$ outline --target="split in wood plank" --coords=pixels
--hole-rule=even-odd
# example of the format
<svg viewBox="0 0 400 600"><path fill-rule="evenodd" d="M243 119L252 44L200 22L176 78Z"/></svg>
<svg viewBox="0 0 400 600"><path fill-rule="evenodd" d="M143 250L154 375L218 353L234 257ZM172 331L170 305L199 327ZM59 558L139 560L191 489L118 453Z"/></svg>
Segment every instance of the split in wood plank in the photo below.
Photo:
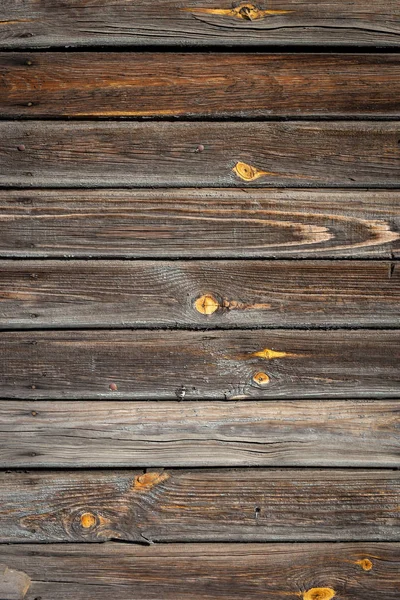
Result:
<svg viewBox="0 0 400 600"><path fill-rule="evenodd" d="M399 432L400 422L400 408L397 400L348 400L340 401L318 400L253 402L181 402L41 401L0 401L1 468L62 467L165 467L283 466L322 467L397 467L400 445Z"/></svg>
<svg viewBox="0 0 400 600"><path fill-rule="evenodd" d="M400 541L400 521L398 508L400 488L400 472L395 470L240 469L162 470L148 469L144 471L62 471L0 472L0 542L96 542L114 539L141 543L207 541L363 541Z"/></svg>
<svg viewBox="0 0 400 600"><path fill-rule="evenodd" d="M400 257L400 192L384 190L318 190L199 189L161 189L157 190L20 190L0 190L0 257L65 257L207 258L292 257L296 258L343 257L385 258Z"/></svg>
<svg viewBox="0 0 400 600"><path fill-rule="evenodd" d="M213 53L84 53L24 53L0 53L0 70L3 86L0 92L0 115L11 118L89 117L294 117L400 117L400 57L396 54L297 54Z"/></svg>
<svg viewBox="0 0 400 600"><path fill-rule="evenodd" d="M250 186L341 187L400 187L400 124L396 122L211 122L128 122L2 121L0 125L0 185L7 187L125 187L222 186L239 187Z"/></svg>
<svg viewBox="0 0 400 600"><path fill-rule="evenodd" d="M117 0L93 0L89 2L49 0L39 2L35 0L6 0L0 10L0 47L11 48L62 46L89 46L94 45L121 46L163 45L176 46L188 45L195 46L213 45L226 46L311 45L334 46L352 45L357 46L396 46L400 44L399 5L397 0L324 0L314 1L284 0L269 2L264 1L241 0L233 3L229 0L158 0L156 4L151 0Z"/></svg>

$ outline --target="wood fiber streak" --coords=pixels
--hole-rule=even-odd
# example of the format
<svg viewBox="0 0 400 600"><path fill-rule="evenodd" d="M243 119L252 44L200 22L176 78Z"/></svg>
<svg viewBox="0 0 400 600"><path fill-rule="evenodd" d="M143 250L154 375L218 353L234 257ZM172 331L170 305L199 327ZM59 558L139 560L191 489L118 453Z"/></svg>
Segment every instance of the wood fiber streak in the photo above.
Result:
<svg viewBox="0 0 400 600"><path fill-rule="evenodd" d="M385 262L260 261L138 261L134 262L120 261L0 261L0 328L105 327L157 327L192 326L203 327L276 326L373 326L396 327L400 321L400 270L395 263ZM205 307L207 303L213 303L209 310Z"/></svg>
<svg viewBox="0 0 400 600"><path fill-rule="evenodd" d="M67 331L2 332L0 339L0 355L2 359L2 394L4 398L27 399L191 399L211 399L333 397L400 397L400 376L398 367L400 338L398 330L372 330L302 331L295 330L167 331L125 331L121 330L93 331Z"/></svg>
<svg viewBox="0 0 400 600"><path fill-rule="evenodd" d="M398 600L400 548L396 543L362 543L309 544L177 544L146 546L108 543L84 546L80 544L47 545L39 544L1 545L0 560L25 570L32 579L32 585L25 599L60 600L109 600L110 595L122 600L132 600L132 594L141 600L185 600L219 598L226 600L249 598L256 600L287 598L291 600L302 599L307 592L316 588L334 589L339 600ZM369 571L362 569L367 560L373 565Z"/></svg>
<svg viewBox="0 0 400 600"><path fill-rule="evenodd" d="M301 190L229 190L225 189L161 190L118 190L0 191L0 256L37 257L65 256L78 257L129 257L188 258L293 257L297 258L340 257L390 258L399 256L400 196L399 191Z"/></svg>
<svg viewBox="0 0 400 600"><path fill-rule="evenodd" d="M3 117L38 118L45 117L186 117L263 117L286 116L299 117L326 116L375 117L400 117L400 57L395 54L340 54L336 55L316 54L288 54L158 53L29 53L1 53L0 58L0 71L4 88L0 91L0 110Z"/></svg>
<svg viewBox="0 0 400 600"><path fill-rule="evenodd" d="M173 46L187 45L198 46L210 45L227 46L285 45L289 44L335 46L347 45L380 46L398 46L400 42L400 8L397 0L376 0L372 3L365 0L322 0L315 2L304 0L286 0L267 2L232 2L228 0L189 0L185 3L174 0L160 0L156 3L150 0L93 0L89 2L78 0L26 0L22 3L17 0L3 0L0 12L0 46L6 48L107 45L112 46L168 45Z"/></svg>
<svg viewBox="0 0 400 600"><path fill-rule="evenodd" d="M2 442L0 453L1 468L62 467L146 467L150 464L154 467L292 466L315 467L398 467L400 418L398 401L345 400L335 401L301 401L237 402L118 402L0 401L0 431Z"/></svg>
<svg viewBox="0 0 400 600"><path fill-rule="evenodd" d="M400 187L400 124L396 122L274 122L160 122L152 123L124 122L21 122L5 121L0 123L0 185L7 187L125 187L222 186L239 187L250 186L341 187Z"/></svg>
<svg viewBox="0 0 400 600"><path fill-rule="evenodd" d="M276 470L272 469L218 470L202 470L188 471L161 470L133 471L68 471L4 472L0 474L0 532L0 542L98 542L113 539L143 543L155 542L224 541L359 541L400 541L400 524L398 506L400 487L400 472L392 470Z"/></svg>

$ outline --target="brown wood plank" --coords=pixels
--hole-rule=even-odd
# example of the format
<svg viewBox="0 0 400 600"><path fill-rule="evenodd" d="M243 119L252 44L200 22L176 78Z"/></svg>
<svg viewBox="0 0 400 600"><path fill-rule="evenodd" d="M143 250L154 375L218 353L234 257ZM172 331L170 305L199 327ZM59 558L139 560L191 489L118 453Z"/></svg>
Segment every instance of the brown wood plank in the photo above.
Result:
<svg viewBox="0 0 400 600"><path fill-rule="evenodd" d="M228 469L216 470L153 470L141 471L61 471L1 472L0 477L0 542L97 542L113 539L138 542L243 541L400 541L400 523L398 507L400 494L400 472L395 470L320 470Z"/></svg>
<svg viewBox="0 0 400 600"><path fill-rule="evenodd" d="M4 398L27 399L147 399L207 399L333 397L398 397L400 393L400 375L398 367L400 338L398 330L289 330L157 331L140 330L74 331L2 332L0 339L0 354L2 358L2 378L0 391Z"/></svg>
<svg viewBox="0 0 400 600"><path fill-rule="evenodd" d="M51 327L170 327L179 326L218 327L293 326L372 326L395 327L400 323L400 268L394 263L383 261L218 261L39 261L10 261L0 261L0 327L5 329Z"/></svg>
<svg viewBox="0 0 400 600"><path fill-rule="evenodd" d="M85 187L216 186L268 186L327 187L337 186L360 187L400 187L400 125L396 122L180 122L51 122L35 121L23 122L5 121L0 123L0 185L8 187Z"/></svg>
<svg viewBox="0 0 400 600"><path fill-rule="evenodd" d="M400 57L395 54L298 54L212 53L87 53L33 53L0 53L0 70L3 86L0 92L0 115L10 117L34 118L49 117L172 117L263 117L286 116L294 117L359 116L400 116Z"/></svg>
<svg viewBox="0 0 400 600"><path fill-rule="evenodd" d="M400 195L399 191L305 190L177 189L161 190L60 190L0 191L0 256L37 257L43 256L108 257L217 257L221 258L256 257L340 257L391 258L399 255Z"/></svg>
<svg viewBox="0 0 400 600"><path fill-rule="evenodd" d="M227 600L249 598L257 600L288 598L292 600L398 600L400 547L397 543L363 543L309 544L176 544L147 546L108 543L95 545L69 544L36 545L32 544L4 545L0 546L0 558L5 564L19 569L31 578L32 582L25 600L100 600L108 600L113 597L123 600L135 598L142 600L208 600L218 598Z"/></svg>
<svg viewBox="0 0 400 600"><path fill-rule="evenodd" d="M1 468L60 467L146 467L150 464L154 467L290 466L315 467L397 467L400 445L398 432L400 425L399 413L400 408L397 400L292 401L246 402L110 402L12 401L0 401L0 432L1 436L0 463Z"/></svg>
<svg viewBox="0 0 400 600"><path fill-rule="evenodd" d="M160 0L155 4L150 0L138 0L133 3L129 0L94 0L90 2L49 0L44 1L32 0L7 0L2 2L0 13L0 45L5 48L92 45L125 45L132 46L145 45L227 45L243 46L299 44L304 45L361 45L398 46L400 38L400 13L398 0L378 0L371 2L364 0L322 0L315 2L304 0L284 0L269 2L241 2L233 3L227 0L189 0L183 3L176 0Z"/></svg>

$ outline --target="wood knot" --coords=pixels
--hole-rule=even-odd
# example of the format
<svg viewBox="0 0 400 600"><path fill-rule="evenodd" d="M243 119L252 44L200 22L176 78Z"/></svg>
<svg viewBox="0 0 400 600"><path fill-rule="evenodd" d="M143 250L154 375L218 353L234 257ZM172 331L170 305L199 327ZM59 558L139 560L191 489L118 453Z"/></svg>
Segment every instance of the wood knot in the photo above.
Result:
<svg viewBox="0 0 400 600"><path fill-rule="evenodd" d="M81 515L80 520L82 527L86 529L92 528L96 525L97 521L96 516L91 513L88 512Z"/></svg>
<svg viewBox="0 0 400 600"><path fill-rule="evenodd" d="M238 162L233 169L234 173L243 180L248 182L253 181L265 175L273 175L273 173L267 172L256 168L243 162Z"/></svg>
<svg viewBox="0 0 400 600"><path fill-rule="evenodd" d="M200 297L196 300L194 305L197 311L202 314L206 315L210 315L217 311L219 307L219 302L215 298L215 297L210 294L207 294Z"/></svg>
<svg viewBox="0 0 400 600"><path fill-rule="evenodd" d="M267 385L270 381L270 378L266 373L262 372L258 372L254 374L253 379L254 382L261 386Z"/></svg>
<svg viewBox="0 0 400 600"><path fill-rule="evenodd" d="M191 8L186 8L182 9L194 13L207 14L221 16L231 17L243 20L251 21L264 18L268 16L283 15L292 11L288 10L263 10L251 3L246 2L230 9L206 8L207 7Z"/></svg>
<svg viewBox="0 0 400 600"><path fill-rule="evenodd" d="M311 588L311 589L303 593L303 600L331 600L336 594L335 590L331 588Z"/></svg>
<svg viewBox="0 0 400 600"><path fill-rule="evenodd" d="M169 479L169 475L166 473L149 472L135 477L133 486L135 491L147 491L164 481Z"/></svg>
<svg viewBox="0 0 400 600"><path fill-rule="evenodd" d="M363 570L365 571L369 571L373 568L373 564L371 560L367 558L363 558L365 559L358 560L356 564L360 565Z"/></svg>

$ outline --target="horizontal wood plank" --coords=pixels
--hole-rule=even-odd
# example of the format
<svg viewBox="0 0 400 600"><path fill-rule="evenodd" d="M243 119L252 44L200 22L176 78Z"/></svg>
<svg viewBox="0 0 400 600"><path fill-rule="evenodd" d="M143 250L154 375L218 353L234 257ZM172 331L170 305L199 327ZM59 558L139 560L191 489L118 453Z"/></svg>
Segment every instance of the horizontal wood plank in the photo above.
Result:
<svg viewBox="0 0 400 600"><path fill-rule="evenodd" d="M308 45L361 45L398 46L400 42L400 12L397 0L377 0L373 3L366 0L344 1L321 0L317 2L294 0L285 0L270 2L242 2L233 3L227 0L189 0L183 3L176 0L159 0L156 5L150 0L137 0L134 4L129 0L94 0L90 2L49 0L39 2L35 0L8 0L3 2L0 12L0 47L7 48L62 46L115 45L186 45L255 46L295 44Z"/></svg>
<svg viewBox="0 0 400 600"><path fill-rule="evenodd" d="M398 507L400 490L400 472L393 470L290 470L259 469L231 470L169 470L138 471L60 471L6 472L0 473L0 542L97 542L113 539L136 542L245 541L396 541L400 541L400 523Z"/></svg>
<svg viewBox="0 0 400 600"><path fill-rule="evenodd" d="M395 327L400 324L400 267L391 262L349 261L206 261L60 261L0 261L0 327L6 329L50 327L169 327L182 326L211 327L298 326L372 326Z"/></svg>
<svg viewBox="0 0 400 600"><path fill-rule="evenodd" d="M117 330L98 331L76 330L56 331L2 332L0 339L0 354L2 358L2 378L0 390L3 398L28 399L148 399L209 399L335 397L400 397L400 382L399 363L400 339L399 330L229 330L225 331Z"/></svg>
<svg viewBox="0 0 400 600"><path fill-rule="evenodd" d="M0 114L4 117L34 118L63 117L271 117L279 116L302 117L368 117L400 117L400 57L395 54L296 54L212 53L84 53L33 53L0 53L0 70L3 86L0 92Z"/></svg>
<svg viewBox="0 0 400 600"><path fill-rule="evenodd" d="M241 257L340 257L391 258L400 256L400 191L307 190L175 189L155 190L45 190L0 190L0 256L37 257L65 256L74 257L173 257L177 258L202 257L236 258Z"/></svg>
<svg viewBox="0 0 400 600"><path fill-rule="evenodd" d="M146 546L108 543L95 545L69 544L39 544L1 545L0 550L0 561L11 569L19 569L21 579L25 573L32 580L24 600L72 600L109 600L110 596L123 600L132 600L132 594L141 600L208 600L215 597L227 600L248 598L259 600L285 598L307 600L326 600L333 598L343 600L398 600L400 545L396 543L362 543L275 544L177 544Z"/></svg>
<svg viewBox="0 0 400 600"><path fill-rule="evenodd" d="M400 126L398 122L178 122L124 122L2 121L0 125L0 185L7 187L107 187L235 186L356 187L400 187Z"/></svg>
<svg viewBox="0 0 400 600"><path fill-rule="evenodd" d="M2 442L0 450L0 464L1 468L60 467L146 467L150 464L154 467L256 466L351 467L397 467L400 447L400 408L397 400L294 401L244 402L109 402L13 401L0 401L0 431Z"/></svg>

